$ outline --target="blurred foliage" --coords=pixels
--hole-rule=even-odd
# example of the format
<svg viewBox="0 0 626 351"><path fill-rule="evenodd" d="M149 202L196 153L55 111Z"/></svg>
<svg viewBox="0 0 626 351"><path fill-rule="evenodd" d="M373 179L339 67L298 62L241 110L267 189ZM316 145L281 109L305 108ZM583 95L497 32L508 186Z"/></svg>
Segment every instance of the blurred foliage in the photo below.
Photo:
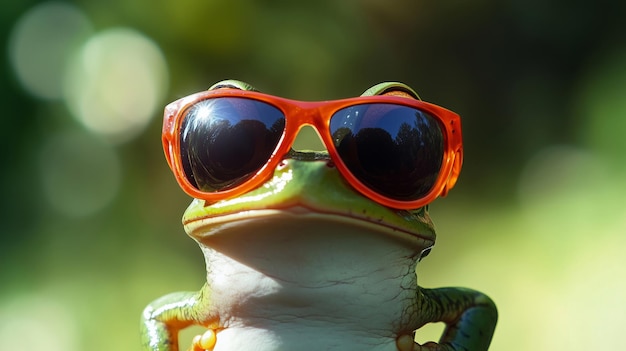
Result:
<svg viewBox="0 0 626 351"><path fill-rule="evenodd" d="M440 230L437 249L418 271L425 285L467 285L489 293L500 306L502 318L493 343L496 350L561 349L565 343L570 350L597 348L619 349L625 346L616 327L626 322L623 300L615 292L625 288L622 253L625 232L626 98L626 3L612 0L589 1L384 1L361 0L301 2L287 1L111 1L77 0L70 3L90 21L94 34L113 28L131 28L162 50L169 76L155 105L157 111L169 101L203 89L224 78L242 79L271 94L305 100L316 100L355 96L379 81L402 81L414 87L424 100L444 106L462 115L466 158L459 184L447 199L439 200L431 210ZM152 299L175 290L195 290L202 284L204 263L194 243L185 238L179 219L189 199L179 190L165 163L160 144L160 115L156 112L142 133L123 143L111 143L72 118L70 109L63 99L42 99L28 93L11 63L12 43L19 19L41 2L24 0L6 2L0 15L1 72L0 102L5 109L0 137L2 171L0 175L0 337L48 328L41 338L49 350L139 349L137 324L140 311ZM62 170L75 191L62 193L112 198L90 213L59 211L58 196L46 182ZM60 139L63 152L47 147ZM4 343L0 351L17 349L16 344ZM109 177L120 177L116 185L105 185ZM115 87L124 93L136 93L123 85ZM120 167L102 180L97 176ZM33 57L44 63L49 57Z"/></svg>

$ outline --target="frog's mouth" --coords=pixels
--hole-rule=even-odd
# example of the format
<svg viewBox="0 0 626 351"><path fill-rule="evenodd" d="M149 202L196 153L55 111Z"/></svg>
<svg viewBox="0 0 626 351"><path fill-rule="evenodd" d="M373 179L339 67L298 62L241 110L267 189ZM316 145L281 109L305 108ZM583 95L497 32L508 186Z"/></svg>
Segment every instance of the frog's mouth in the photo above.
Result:
<svg viewBox="0 0 626 351"><path fill-rule="evenodd" d="M252 235L281 231L292 231L294 235L305 233L316 235L322 232L329 233L333 235L343 235L349 232L375 234L395 240L401 241L420 250L432 246L435 239L434 231L428 220L424 221L419 214L407 212L406 216L413 216L413 218L402 218L398 216L398 223L389 222L383 218L376 218L363 213L348 211L344 213L320 210L301 204L277 208L266 208L242 210L230 213L208 214L184 221L184 226L187 233L198 241L203 241L215 235L221 235L233 230L246 232ZM402 225L402 221L412 224Z"/></svg>

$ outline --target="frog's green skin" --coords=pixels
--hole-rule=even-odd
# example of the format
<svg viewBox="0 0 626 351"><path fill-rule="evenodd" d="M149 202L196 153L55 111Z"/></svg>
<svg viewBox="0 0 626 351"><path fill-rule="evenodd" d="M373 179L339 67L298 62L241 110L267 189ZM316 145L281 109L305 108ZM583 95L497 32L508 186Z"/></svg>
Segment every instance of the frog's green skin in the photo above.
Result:
<svg viewBox="0 0 626 351"><path fill-rule="evenodd" d="M426 208L410 211L393 210L379 205L356 193L340 176L325 153L291 151L275 171L274 177L264 185L240 197L211 204L195 199L184 214L183 222L186 232L199 243L206 259L207 282L199 292L181 292L168 295L153 302L144 310L142 318L142 339L144 351L178 351L178 330L193 325L200 325L218 331L215 351L335 350L350 351L377 350L381 351L438 350L487 350L496 324L497 314L494 303L482 293L462 288L426 289L418 287L415 266L434 244L435 232ZM426 323L443 321L447 326L439 342L419 345L412 340L413 332ZM396 83L384 83L367 90L367 94L381 94L394 89L417 96L409 87ZM252 90L247 84L227 80L213 87L230 87Z"/></svg>

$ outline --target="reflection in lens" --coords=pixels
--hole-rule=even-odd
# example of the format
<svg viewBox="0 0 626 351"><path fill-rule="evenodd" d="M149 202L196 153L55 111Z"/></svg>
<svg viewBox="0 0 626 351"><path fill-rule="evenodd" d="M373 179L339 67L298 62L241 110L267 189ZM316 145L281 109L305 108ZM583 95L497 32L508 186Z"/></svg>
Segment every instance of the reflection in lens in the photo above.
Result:
<svg viewBox="0 0 626 351"><path fill-rule="evenodd" d="M187 113L181 125L180 138L181 157L185 173L189 181L198 189L210 192L223 190L240 184L260 169L268 160L275 149L283 132L285 120L281 111L266 103L244 98L217 98L202 101L194 105Z"/></svg>
<svg viewBox="0 0 626 351"><path fill-rule="evenodd" d="M441 129L436 119L424 112L413 108L391 104L363 104L343 109L334 114L330 123L330 129L336 150L344 163L353 175L370 188L383 195L394 199L407 201L421 198L429 192L437 179L443 159L443 137Z"/></svg>

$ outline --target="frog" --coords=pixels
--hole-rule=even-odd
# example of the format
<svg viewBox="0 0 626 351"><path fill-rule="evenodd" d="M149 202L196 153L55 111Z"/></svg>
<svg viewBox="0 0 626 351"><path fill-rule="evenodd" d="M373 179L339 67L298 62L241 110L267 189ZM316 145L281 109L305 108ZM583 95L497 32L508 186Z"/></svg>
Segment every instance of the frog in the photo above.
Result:
<svg viewBox="0 0 626 351"><path fill-rule="evenodd" d="M144 309L141 320L141 338L144 351L179 351L178 331L191 326L202 326L207 331L193 338L189 351L359 350L394 351L438 350L442 351L485 350L489 348L498 318L496 305L487 295L472 289L457 287L424 289L417 284L416 265L430 253L435 243L436 234L428 204L412 209L398 209L383 205L361 194L343 178L327 151L296 150L292 148L281 157L267 181L239 195L214 201L194 198L182 217L184 230L199 246L206 263L206 281L200 291L171 293L155 300ZM360 96L394 96L404 99L420 99L415 90L402 83L390 82L375 85ZM415 331L427 324L442 322L446 325L439 340L421 344L414 340ZM244 91L257 91L250 84L228 79L208 89L234 89Z"/></svg>

